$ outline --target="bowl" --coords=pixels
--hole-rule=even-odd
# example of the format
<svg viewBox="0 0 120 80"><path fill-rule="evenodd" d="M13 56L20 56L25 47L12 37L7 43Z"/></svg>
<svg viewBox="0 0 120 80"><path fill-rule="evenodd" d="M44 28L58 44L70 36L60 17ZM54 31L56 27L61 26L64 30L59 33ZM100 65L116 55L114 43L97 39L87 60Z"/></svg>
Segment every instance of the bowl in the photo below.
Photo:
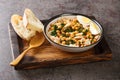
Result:
<svg viewBox="0 0 120 80"><path fill-rule="evenodd" d="M46 25L45 23L44 31L43 31L46 38L53 46L61 50L69 52L81 52L86 51L92 48L98 44L101 40L103 35L103 29L99 22L97 21L96 20L94 17L87 16L82 14L74 13L68 13L66 14L62 14L55 16L48 20L47 21ZM67 46L59 44L55 42L51 39L48 31L50 27L51 24L56 22L58 20L62 18L68 18L72 19L75 18L76 16L77 18L80 17L84 17L90 19L90 21L92 21L96 26L97 24L97 27L99 30L100 35L99 40L98 40L94 43L90 45L81 47ZM93 32L95 32L94 30Z"/></svg>

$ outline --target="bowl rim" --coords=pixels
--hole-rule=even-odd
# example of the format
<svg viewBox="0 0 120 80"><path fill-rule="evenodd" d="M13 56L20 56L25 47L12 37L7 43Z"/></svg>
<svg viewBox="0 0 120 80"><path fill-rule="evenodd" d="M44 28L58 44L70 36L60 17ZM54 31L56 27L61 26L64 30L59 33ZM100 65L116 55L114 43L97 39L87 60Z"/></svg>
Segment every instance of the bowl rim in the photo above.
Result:
<svg viewBox="0 0 120 80"><path fill-rule="evenodd" d="M103 37L103 33L104 31L102 25L98 22L94 16L88 16L83 14L75 13L62 13L64 14L60 14L52 17L53 18L48 19L46 25L45 23L44 31L43 32L48 41L53 43L62 47L73 48L80 48L78 49L82 48L80 49L85 48L92 46L92 45L96 45L101 41ZM65 16L78 16L76 15L80 15L88 18L97 24L100 29L101 33L100 39L96 42L90 45L82 47L75 47L69 46L61 45L51 40L47 34L46 30L48 26L48 24L54 20L55 19Z"/></svg>

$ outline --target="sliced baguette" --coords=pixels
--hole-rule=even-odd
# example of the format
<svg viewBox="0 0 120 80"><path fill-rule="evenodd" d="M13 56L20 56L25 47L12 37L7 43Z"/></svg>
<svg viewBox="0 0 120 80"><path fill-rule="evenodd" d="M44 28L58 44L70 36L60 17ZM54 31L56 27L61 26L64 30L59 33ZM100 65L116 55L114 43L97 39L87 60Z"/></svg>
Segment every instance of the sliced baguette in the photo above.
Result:
<svg viewBox="0 0 120 80"><path fill-rule="evenodd" d="M36 33L36 31L32 30L28 30L23 24L23 20L22 16L15 14L11 16L11 23L16 33L23 39L27 40L27 41L31 39Z"/></svg>
<svg viewBox="0 0 120 80"><path fill-rule="evenodd" d="M34 14L30 9L25 9L23 17L23 25L26 26L27 29L36 31L41 32L43 31L44 26Z"/></svg>

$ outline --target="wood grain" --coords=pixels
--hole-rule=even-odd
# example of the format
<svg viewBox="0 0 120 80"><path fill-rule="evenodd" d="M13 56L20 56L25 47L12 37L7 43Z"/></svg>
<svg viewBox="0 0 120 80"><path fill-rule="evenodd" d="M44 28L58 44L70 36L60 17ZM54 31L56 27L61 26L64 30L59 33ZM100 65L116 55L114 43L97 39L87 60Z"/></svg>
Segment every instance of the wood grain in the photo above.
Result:
<svg viewBox="0 0 120 80"><path fill-rule="evenodd" d="M111 51L104 38L103 38L101 42L98 45L91 49L87 51L80 53L73 53L62 51L58 49L53 46L46 40L42 46L29 50L23 59L15 68L16 69L31 69L43 67L52 67L71 64L85 63L99 61L107 60L111 60L112 56L112 55ZM28 42L25 41L21 39L21 38L17 36L13 29L11 24L9 25L10 37L12 50L13 58L14 59L24 50L28 47Z"/></svg>

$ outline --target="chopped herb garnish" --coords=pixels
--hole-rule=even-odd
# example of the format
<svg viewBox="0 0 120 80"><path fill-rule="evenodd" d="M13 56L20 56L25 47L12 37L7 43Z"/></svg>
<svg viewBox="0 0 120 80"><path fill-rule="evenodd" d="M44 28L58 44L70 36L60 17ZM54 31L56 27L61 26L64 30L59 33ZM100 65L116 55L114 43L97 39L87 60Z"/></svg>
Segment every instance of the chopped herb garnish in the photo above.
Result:
<svg viewBox="0 0 120 80"><path fill-rule="evenodd" d="M57 30L61 30L63 28L57 28Z"/></svg>
<svg viewBox="0 0 120 80"><path fill-rule="evenodd" d="M71 27L67 27L69 28L65 29L65 32L73 32L74 31Z"/></svg>
<svg viewBox="0 0 120 80"><path fill-rule="evenodd" d="M75 41L73 40L67 40L66 43L66 45L75 44Z"/></svg>
<svg viewBox="0 0 120 80"><path fill-rule="evenodd" d="M86 29L83 31L83 35L86 35L88 31L88 29Z"/></svg>
<svg viewBox="0 0 120 80"><path fill-rule="evenodd" d="M54 29L51 33L52 36L56 36L57 35L56 30L58 29L57 25L53 25Z"/></svg>
<svg viewBox="0 0 120 80"><path fill-rule="evenodd" d="M58 25L55 25L53 26L55 31L56 31L58 27L56 26Z"/></svg>
<svg viewBox="0 0 120 80"><path fill-rule="evenodd" d="M66 40L66 45L70 45L69 39L67 42Z"/></svg>
<svg viewBox="0 0 120 80"><path fill-rule="evenodd" d="M61 26L64 27L66 25L63 23L61 23Z"/></svg>
<svg viewBox="0 0 120 80"><path fill-rule="evenodd" d="M51 33L52 36L56 36L57 34L55 30L54 29Z"/></svg>
<svg viewBox="0 0 120 80"><path fill-rule="evenodd" d="M77 30L80 32L82 32L84 28L81 27Z"/></svg>
<svg viewBox="0 0 120 80"><path fill-rule="evenodd" d="M64 37L70 37L68 35L64 34L61 35Z"/></svg>
<svg viewBox="0 0 120 80"><path fill-rule="evenodd" d="M69 40L71 44L75 44L75 41L73 40Z"/></svg>
<svg viewBox="0 0 120 80"><path fill-rule="evenodd" d="M64 37L66 37L66 35L64 34L61 35Z"/></svg>

